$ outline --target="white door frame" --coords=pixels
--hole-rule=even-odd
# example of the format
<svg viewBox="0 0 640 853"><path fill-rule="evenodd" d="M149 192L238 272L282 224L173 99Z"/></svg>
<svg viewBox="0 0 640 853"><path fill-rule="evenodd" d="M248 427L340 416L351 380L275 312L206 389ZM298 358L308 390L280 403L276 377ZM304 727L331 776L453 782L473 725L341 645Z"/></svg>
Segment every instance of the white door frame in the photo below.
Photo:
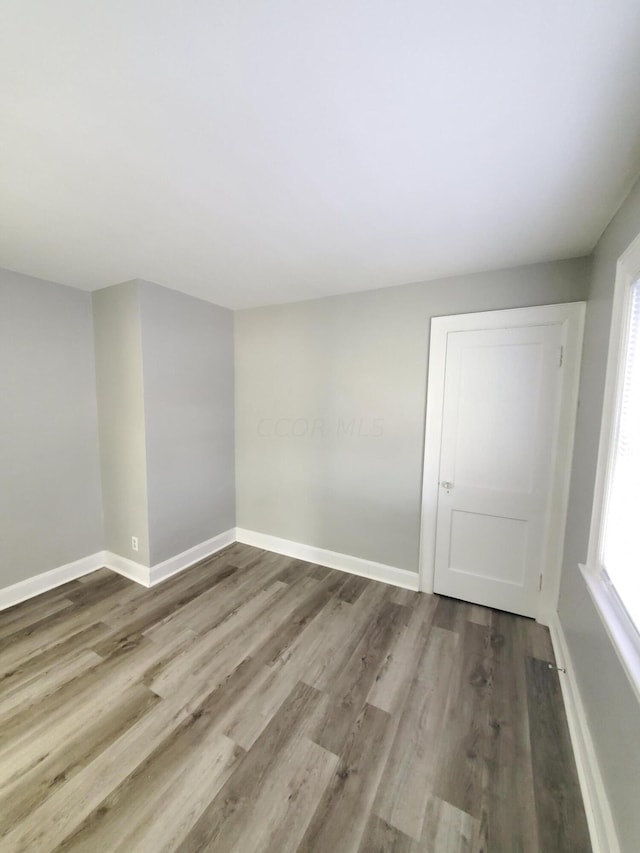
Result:
<svg viewBox="0 0 640 853"><path fill-rule="evenodd" d="M512 325L525 326L561 324L563 328L562 382L558 439L554 454L553 481L545 551L545 570L537 617L538 621L546 625L557 610L576 418L585 309L584 301L562 304L435 317L431 321L423 476L419 567L421 592L432 593L434 585L436 528L439 471L447 337L449 332L505 328Z"/></svg>

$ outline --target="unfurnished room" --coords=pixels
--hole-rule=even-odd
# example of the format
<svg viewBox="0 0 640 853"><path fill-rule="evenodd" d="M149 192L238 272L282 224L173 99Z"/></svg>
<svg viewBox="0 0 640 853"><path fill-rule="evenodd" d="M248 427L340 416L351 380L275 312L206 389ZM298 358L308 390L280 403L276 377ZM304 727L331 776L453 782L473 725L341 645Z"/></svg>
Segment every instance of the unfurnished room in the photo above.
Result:
<svg viewBox="0 0 640 853"><path fill-rule="evenodd" d="M3 0L0 14L0 853L196 853L638 853L640 849L640 5L637 0L430 0L302 2Z"/></svg>

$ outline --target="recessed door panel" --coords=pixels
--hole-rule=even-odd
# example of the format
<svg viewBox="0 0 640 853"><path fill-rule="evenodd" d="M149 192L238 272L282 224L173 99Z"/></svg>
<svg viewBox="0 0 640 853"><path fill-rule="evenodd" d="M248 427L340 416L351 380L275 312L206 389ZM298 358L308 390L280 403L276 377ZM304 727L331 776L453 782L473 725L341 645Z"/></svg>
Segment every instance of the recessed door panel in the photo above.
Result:
<svg viewBox="0 0 640 853"><path fill-rule="evenodd" d="M449 332L447 340L440 462L440 483L436 523L435 592L527 615L535 615L546 537L555 445L558 429L562 331L560 324Z"/></svg>
<svg viewBox="0 0 640 853"><path fill-rule="evenodd" d="M454 510L451 515L449 566L452 571L500 582L521 586L524 580L526 569L527 543L527 521L484 514Z"/></svg>
<svg viewBox="0 0 640 853"><path fill-rule="evenodd" d="M530 391L539 387L544 351L541 343L511 344L506 350L500 346L462 346L460 354L457 426L454 453L453 472L456 484L507 491L528 492L532 485L534 462L529 451L536 439L538 398Z"/></svg>

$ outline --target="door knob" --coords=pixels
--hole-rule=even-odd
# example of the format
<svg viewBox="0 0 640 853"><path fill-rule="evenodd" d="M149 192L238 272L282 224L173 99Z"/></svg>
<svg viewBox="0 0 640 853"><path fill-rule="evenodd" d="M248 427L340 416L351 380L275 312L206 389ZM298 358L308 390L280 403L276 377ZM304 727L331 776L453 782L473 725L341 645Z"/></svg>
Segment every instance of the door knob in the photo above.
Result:
<svg viewBox="0 0 640 853"><path fill-rule="evenodd" d="M441 481L440 486L441 484L441 487L447 490L453 489L454 485L452 482L445 481Z"/></svg>

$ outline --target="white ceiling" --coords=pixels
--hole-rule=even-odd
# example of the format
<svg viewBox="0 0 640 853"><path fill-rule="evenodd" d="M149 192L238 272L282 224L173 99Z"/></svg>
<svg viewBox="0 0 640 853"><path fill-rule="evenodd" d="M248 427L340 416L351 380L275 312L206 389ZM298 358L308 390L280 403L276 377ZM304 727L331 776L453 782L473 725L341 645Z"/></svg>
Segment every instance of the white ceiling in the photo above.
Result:
<svg viewBox="0 0 640 853"><path fill-rule="evenodd" d="M386 286L456 274L584 254L591 250L640 168L640 2L628 0L246 0L12 0L0 8L0 266L91 290L139 276L234 308Z"/></svg>

